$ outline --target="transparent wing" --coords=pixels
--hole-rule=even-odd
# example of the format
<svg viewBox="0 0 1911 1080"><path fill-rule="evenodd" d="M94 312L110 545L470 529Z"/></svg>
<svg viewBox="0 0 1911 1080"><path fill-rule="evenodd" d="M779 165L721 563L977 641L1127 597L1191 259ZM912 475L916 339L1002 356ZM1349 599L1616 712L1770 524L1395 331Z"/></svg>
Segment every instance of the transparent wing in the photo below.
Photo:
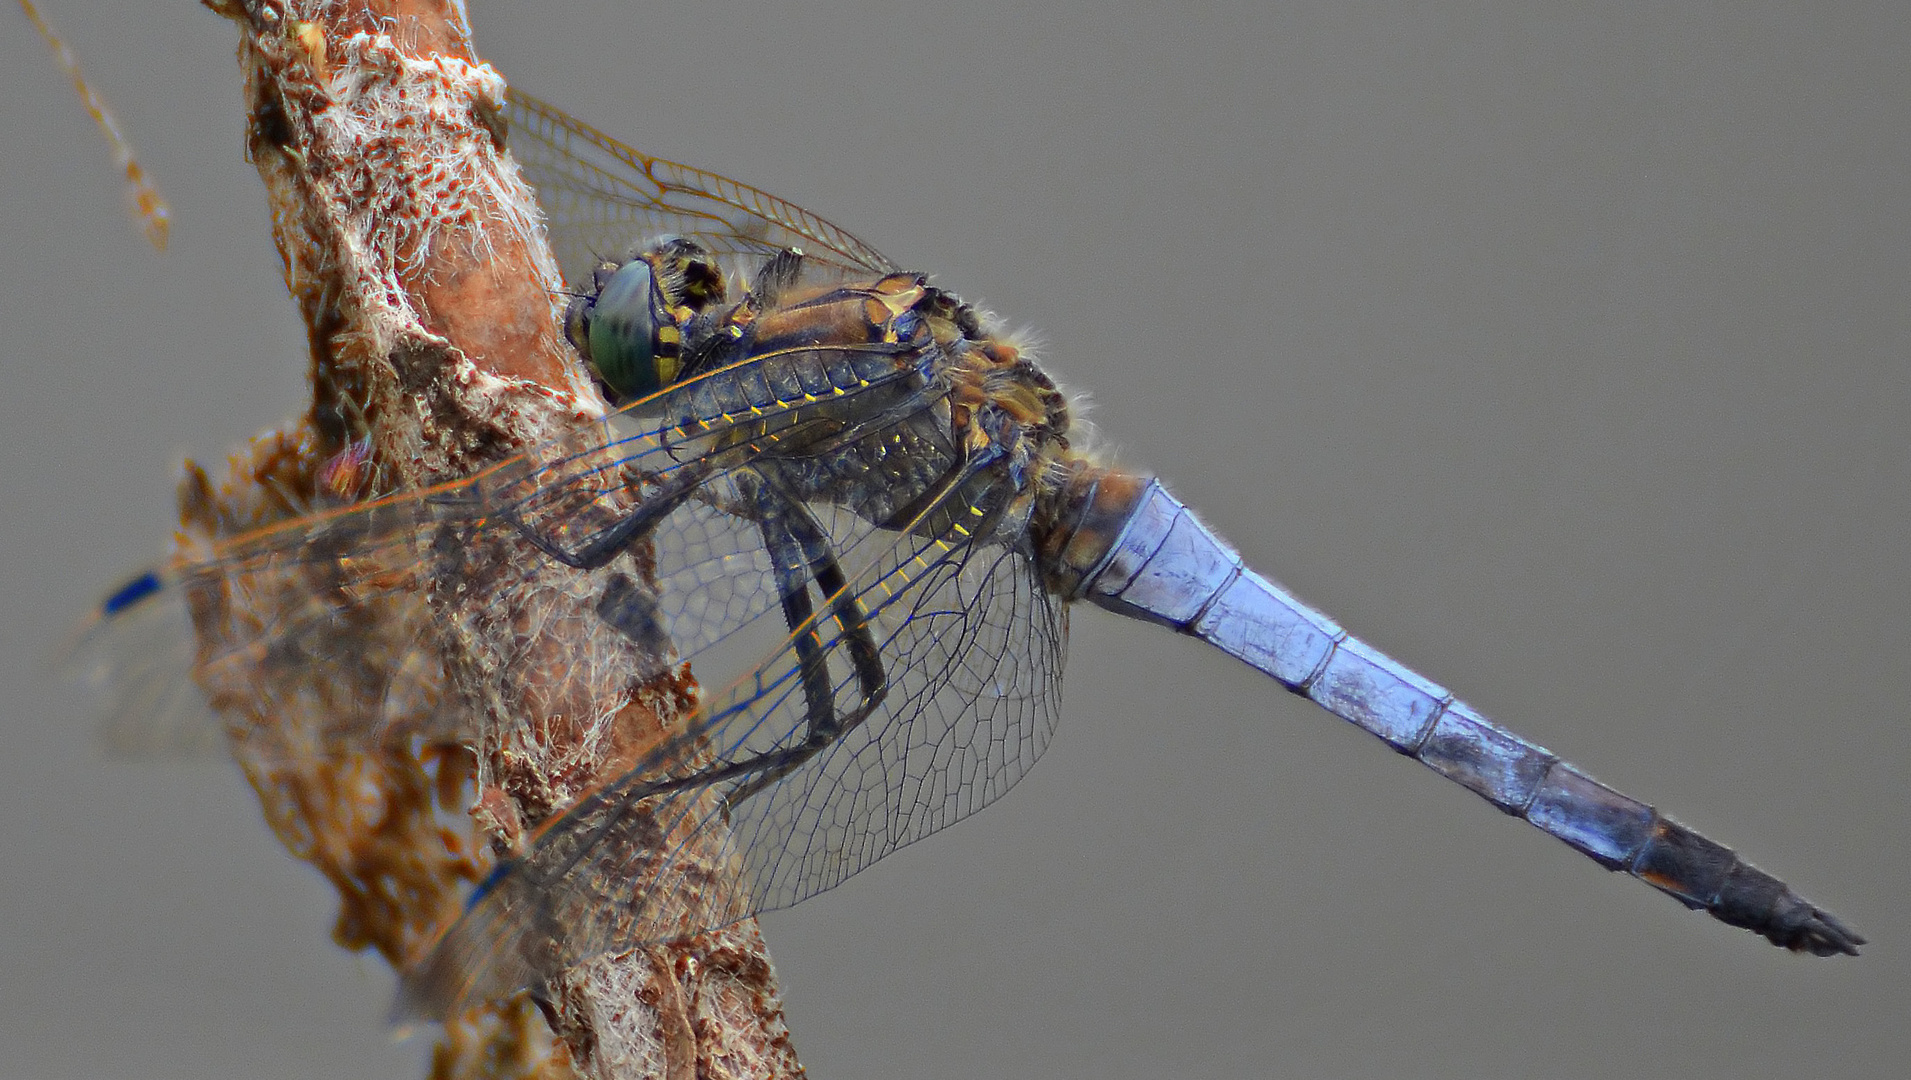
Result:
<svg viewBox="0 0 1911 1080"><path fill-rule="evenodd" d="M819 405L851 414L918 375L881 355L849 357L818 349L809 356L816 370L787 381L801 408L768 401L752 360L713 372L464 480L316 513L221 540L171 560L136 597L119 589L96 612L76 674L106 688L114 720L132 742L201 741L194 705L208 697L224 717L235 703L270 702L272 692L299 695L300 713L314 718L290 745L265 750L266 757L364 750L421 737L477 744L484 734L477 714L446 688L429 594L495 593L518 617L521 654L621 684L645 681L682 659L694 659L777 605L779 596L752 524L716 509L705 484L768 450L788 452ZM583 598L605 621L580 633L550 633L584 590L602 590L601 579L566 566L537 549L585 550L621 530L650 543L649 565L610 569L635 591ZM747 424L719 413L748 399ZM554 659L548 650L565 641L568 654Z"/></svg>
<svg viewBox="0 0 1911 1080"><path fill-rule="evenodd" d="M236 539L209 556L202 552L153 573L165 589L120 608L103 605L62 664L65 674L100 694L106 742L116 751L136 755L204 752L220 744L220 722L206 707L202 685L226 670L234 679L254 679L317 662L366 661L363 628L375 624L381 597L408 595L423 587L409 542L429 523L483 513L483 499L461 494L453 489L391 501ZM854 236L794 204L718 175L641 154L529 95L512 90L505 106L510 148L545 209L551 237L569 281L588 282L597 257L618 255L628 246L668 232L695 239L746 273L788 245L806 250L805 268L845 273L893 271L894 264ZM363 748L376 738L401 738L425 726L440 736L474 740L476 722L442 694L442 666L417 636L372 655L370 669L389 673L388 685L362 687L323 704L331 719L303 745L283 752L337 752ZM225 624L195 644L179 586L189 581L218 584L200 599L235 590L242 595L236 613L227 602L210 609ZM341 551L356 552L351 567L332 566L330 582L308 581L289 587L283 578L287 557L336 564ZM707 581L701 605L712 608L725 586ZM688 620L687 632L722 614ZM692 642L720 636L705 628Z"/></svg>
<svg viewBox="0 0 1911 1080"><path fill-rule="evenodd" d="M889 273L900 269L862 240L803 208L723 176L640 153L537 99L512 88L503 111L509 127L506 143L527 181L535 187L546 216L550 240L568 282L588 283L598 259L621 257L628 248L668 233L693 239L718 256L740 257L748 270L785 248L801 248L808 263L856 275Z"/></svg>
<svg viewBox="0 0 1911 1080"><path fill-rule="evenodd" d="M592 672L628 687L689 659L701 678L744 670L679 739L548 827L523 859L503 869L414 980L419 1009L541 980L561 964L633 943L676 936L809 896L1001 795L1045 747L1055 717L1063 628L1020 533L978 529L984 509L1013 495L970 487L925 504L926 486L953 469L958 452L924 387L930 356L899 365L892 349L817 346L800 366L748 361L698 377L592 430L558 440L463 481L322 513L224 540L166 569L198 632L194 676L213 698L253 701L282 674L326 728L287 752L321 752L421 734L480 741L481 715L447 695L428 610L511 625L524 662ZM553 241L572 281L585 280L596 258L664 232L689 237L746 268L789 246L805 250L805 264L852 275L895 270L878 252L801 208L714 175L640 155L529 97L512 95L510 145L548 212ZM548 635L583 599L600 621L555 654ZM312 671L352 670L341 692ZM921 506L911 524L895 525L898 510Z"/></svg>
<svg viewBox="0 0 1911 1080"><path fill-rule="evenodd" d="M476 728L468 710L445 691L442 664L424 629L431 618L422 595L365 577L352 581L335 572L332 588L321 585L310 571L324 562L305 550L270 558L256 550L242 560L174 563L137 576L147 587L133 603L101 605L60 665L63 674L99 696L104 745L114 755L141 758L239 753L256 765L403 746L415 737L436 743L470 743ZM354 574L364 574L370 560L392 555L374 548L350 565Z"/></svg>
<svg viewBox="0 0 1911 1080"><path fill-rule="evenodd" d="M111 755L130 758L213 756L225 750L221 726L190 677L196 654L191 628L177 590L164 591L160 570L151 569L128 578L61 652L55 663L60 674L96 697L102 743Z"/></svg>
<svg viewBox="0 0 1911 1080"><path fill-rule="evenodd" d="M545 830L519 860L500 868L426 960L406 975L399 1011L412 1018L443 1018L476 1000L504 996L592 956L684 935L801 900L833 886L885 855L973 813L1011 787L1045 749L1058 711L1065 631L1063 608L1044 591L1025 538L973 540L997 491L968 503L934 508L919 520L943 520L939 528L887 531L840 507L800 507L843 572L841 587L817 592L814 618L787 634L753 670L708 704L694 732L575 806ZM804 628L815 631L814 652L803 649Z"/></svg>
<svg viewBox="0 0 1911 1080"><path fill-rule="evenodd" d="M684 658L716 693L686 734L548 827L523 859L503 870L416 978L415 1008L441 1014L467 995L509 991L583 956L714 926L823 891L889 852L971 813L1012 786L1045 747L1057 712L1063 631L1059 606L1042 590L1021 522L1002 509L1017 493L1006 479L957 471L944 417L906 411L849 444L831 440L845 421L817 416L813 381L802 408L751 410L747 424L665 407L678 420L634 428L619 421L538 448L465 481L323 513L236 537L166 571L202 634L197 676L214 694L259 694L260 671L294 677L352 667L436 672L429 631L408 616L384 637L394 614L424 612L426 596L477 595L483 602L449 608L518 628L527 649L546 645L547 601L587 588L601 622L579 638L596 653L561 658L566 667L601 671L627 685ZM298 681L300 694L350 693L320 712L341 744L478 722L449 700L421 712L406 696L440 689L434 678L372 674ZM841 375L840 415L854 418L920 389L917 373L884 359ZM609 536L645 548L644 561L621 549L596 577L547 555L589 552ZM729 397L684 387L686 400ZM741 394L749 364L728 373Z"/></svg>

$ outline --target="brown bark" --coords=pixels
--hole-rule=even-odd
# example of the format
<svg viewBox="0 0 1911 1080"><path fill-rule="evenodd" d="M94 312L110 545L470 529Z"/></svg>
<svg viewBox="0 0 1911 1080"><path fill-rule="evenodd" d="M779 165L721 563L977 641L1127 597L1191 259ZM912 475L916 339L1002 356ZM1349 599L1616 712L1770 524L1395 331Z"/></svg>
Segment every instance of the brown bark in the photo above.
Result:
<svg viewBox="0 0 1911 1080"><path fill-rule="evenodd" d="M310 328L313 408L293 430L257 439L217 485L195 469L180 493L187 557L226 538L331 506L448 482L587 425L605 406L557 331L558 280L527 191L504 162L495 117L504 82L474 54L458 5L437 0L389 0L361 5L207 0L239 26L250 154L267 187L288 286ZM276 833L341 891L336 939L348 948L375 948L396 966L415 960L458 909L457 891L580 795L621 772L695 712L696 686L683 671L633 683L630 644L603 630L592 608L605 573L643 571L634 558L599 572L570 572L508 537L464 557L454 583L395 525L352 562L266 555L188 589L202 659L198 671ZM523 1001L476 1010L450 1024L434 1055L434 1076L800 1076L783 1022L773 971L753 919L688 940L588 961L563 975L544 1018ZM301 627L290 664L283 643L286 627Z"/></svg>

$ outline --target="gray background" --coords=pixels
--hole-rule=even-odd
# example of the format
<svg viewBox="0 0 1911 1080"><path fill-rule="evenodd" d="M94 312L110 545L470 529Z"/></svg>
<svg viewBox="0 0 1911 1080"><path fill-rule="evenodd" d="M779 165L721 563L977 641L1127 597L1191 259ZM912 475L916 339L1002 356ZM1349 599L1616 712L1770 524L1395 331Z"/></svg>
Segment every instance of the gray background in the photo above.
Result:
<svg viewBox="0 0 1911 1080"><path fill-rule="evenodd" d="M1258 566L1504 722L1747 854L1875 939L1860 960L1794 958L1593 865L1190 640L1078 611L1061 737L1027 783L988 812L767 923L802 1057L818 1077L1883 1075L1907 1061L1911 591L1904 566L1911 509L1911 265L1911 22L1904 4L1283 3L1276 5L880 5L840 3L692 3L659 15L609 3L479 3L478 43L506 75L637 145L755 182L846 223L894 257L1042 332L1054 371L1096 394L1093 416L1124 461L1160 471ZM114 577L162 548L178 457L207 457L295 410L302 395L303 333L280 286L257 177L243 161L233 31L194 4L47 0L177 209L172 251L150 252L123 215L107 152L18 12L0 8L0 749L0 1076L419 1076L423 1042L393 1046L381 1025L390 974L328 945L331 891L274 845L230 766L103 760L79 696L47 674L50 645Z"/></svg>

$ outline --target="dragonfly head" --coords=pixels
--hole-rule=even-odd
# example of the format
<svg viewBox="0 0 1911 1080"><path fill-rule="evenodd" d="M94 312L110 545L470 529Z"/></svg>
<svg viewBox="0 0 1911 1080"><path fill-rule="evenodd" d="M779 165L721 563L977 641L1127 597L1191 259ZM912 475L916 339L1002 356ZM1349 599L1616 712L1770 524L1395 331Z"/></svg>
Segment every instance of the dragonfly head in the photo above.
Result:
<svg viewBox="0 0 1911 1080"><path fill-rule="evenodd" d="M669 237L656 241L623 262L604 261L594 270L591 294L575 296L566 310L565 333L619 403L634 401L668 388L682 376L683 338L693 322L724 301L723 275L715 260L703 247L683 238Z"/></svg>

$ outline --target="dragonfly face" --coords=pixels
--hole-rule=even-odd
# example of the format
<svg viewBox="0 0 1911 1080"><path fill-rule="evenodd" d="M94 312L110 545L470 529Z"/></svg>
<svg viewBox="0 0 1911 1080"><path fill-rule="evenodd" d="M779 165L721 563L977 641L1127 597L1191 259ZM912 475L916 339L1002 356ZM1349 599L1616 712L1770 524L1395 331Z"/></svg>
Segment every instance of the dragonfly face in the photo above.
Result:
<svg viewBox="0 0 1911 1080"><path fill-rule="evenodd" d="M511 147L550 215L549 231L572 281L591 284L566 314L566 333L620 399L636 432L608 430L534 450L469 481L220 542L208 558L171 567L173 581L227 582L321 564L354 595L466 584L477 566L512 565L523 578L631 564L596 605L603 628L654 652L668 642L714 686L689 733L574 805L486 884L405 985L407 1013L442 1018L469 1001L536 985L579 960L797 902L1001 796L1042 752L1058 710L1066 603L1076 600L1202 638L1592 859L1788 948L1820 954L1855 952L1860 936L1738 856L1497 725L1258 575L1152 478L1108 468L1070 446L1070 413L1051 379L960 301L811 213L726 179L642 155L531 99L513 95ZM717 646L755 629L768 645L726 678ZM323 597L292 610L273 632L290 640L329 620ZM545 557L515 564L468 554L523 541ZM657 236L623 264L589 254ZM641 573L628 556L640 545L654 553ZM144 586L109 603L142 603ZM481 741L475 711L464 737Z"/></svg>
<svg viewBox="0 0 1911 1080"><path fill-rule="evenodd" d="M685 332L707 311L724 300L723 271L696 244L676 238L666 238L622 262L601 262L593 272L594 293L577 295L568 306L565 319L566 336L609 390L614 401L627 402L644 398L676 383L680 375Z"/></svg>

